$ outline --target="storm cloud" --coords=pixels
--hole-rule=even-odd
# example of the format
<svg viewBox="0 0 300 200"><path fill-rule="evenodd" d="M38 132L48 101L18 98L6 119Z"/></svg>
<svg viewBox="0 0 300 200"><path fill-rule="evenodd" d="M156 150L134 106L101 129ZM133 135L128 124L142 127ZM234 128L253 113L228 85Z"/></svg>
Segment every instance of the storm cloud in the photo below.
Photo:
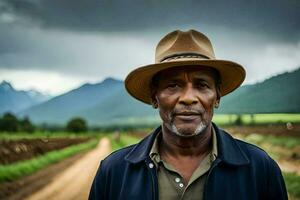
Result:
<svg viewBox="0 0 300 200"><path fill-rule="evenodd" d="M82 1L64 0L45 0L41 1L33 0L4 0L1 4L1 10L4 14L32 22L44 28L79 31L132 31L150 29L159 29L170 26L180 26L188 24L222 26L231 29L243 30L268 35L278 39L286 39L291 40L298 39L300 32L300 2L296 0L289 0L285 1L279 0L252 0L244 1L228 0L224 1L214 0L210 1L198 0L189 0L185 1L177 0L146 1L134 0L129 1L115 0L86 0Z"/></svg>
<svg viewBox="0 0 300 200"><path fill-rule="evenodd" d="M211 38L218 58L234 60L244 65L247 71L247 81L252 82L263 79L271 75L296 68L300 66L300 35L300 2L296 0L287 0L237 1L233 0L217 1L189 0L185 1L175 0L169 1L165 0L157 1L149 0L145 1L135 0L126 1L118 0L86 0L82 1L64 0L0 0L0 70L30 71L53 72L79 79L84 81L111 76L123 79L129 71L141 65L152 63L154 59L154 52L155 46L159 39L168 32L177 29L187 30L192 28L202 31Z"/></svg>

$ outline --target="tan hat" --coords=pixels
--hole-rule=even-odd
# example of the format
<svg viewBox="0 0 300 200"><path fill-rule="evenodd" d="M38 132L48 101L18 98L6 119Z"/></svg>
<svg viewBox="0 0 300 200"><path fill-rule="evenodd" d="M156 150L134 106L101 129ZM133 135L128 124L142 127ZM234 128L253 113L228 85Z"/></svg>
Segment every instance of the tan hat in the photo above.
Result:
<svg viewBox="0 0 300 200"><path fill-rule="evenodd" d="M151 99L150 84L154 75L163 70L178 67L205 66L215 69L219 72L221 80L221 96L224 96L239 87L244 80L246 74L244 68L240 65L234 62L225 60L216 60L214 53L213 48L209 39L203 34L194 30L190 30L186 32L177 30L168 34L163 38L161 39L156 48L155 59L155 64L146 65L138 68L129 73L125 80L125 86L130 95L147 104L151 104Z"/></svg>

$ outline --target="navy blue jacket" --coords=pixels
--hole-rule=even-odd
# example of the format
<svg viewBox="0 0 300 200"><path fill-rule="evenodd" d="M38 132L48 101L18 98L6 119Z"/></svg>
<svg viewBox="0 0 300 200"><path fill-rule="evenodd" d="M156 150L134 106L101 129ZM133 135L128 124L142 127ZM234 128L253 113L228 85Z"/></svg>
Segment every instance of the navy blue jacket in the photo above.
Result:
<svg viewBox="0 0 300 200"><path fill-rule="evenodd" d="M287 194L284 181L280 169L273 159L268 156L266 152L255 146L233 138L227 133L214 125L216 131L218 150L218 156L213 163L208 175L204 188L203 200L231 200L235 199L242 200L255 200L259 199L264 200L283 200L287 199ZM128 199L132 200L136 199L149 200L158 200L158 182L155 165L151 164L149 153L155 138L161 129L161 126L152 133L137 144L122 149L114 152L102 161L93 182L90 193L89 199L94 200L98 199L105 200L124 200Z"/></svg>

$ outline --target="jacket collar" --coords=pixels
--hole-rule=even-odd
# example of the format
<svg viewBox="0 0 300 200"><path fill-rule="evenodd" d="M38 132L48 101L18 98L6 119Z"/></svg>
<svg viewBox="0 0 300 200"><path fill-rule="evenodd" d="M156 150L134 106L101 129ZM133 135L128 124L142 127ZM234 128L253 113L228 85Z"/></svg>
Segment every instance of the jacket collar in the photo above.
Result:
<svg viewBox="0 0 300 200"><path fill-rule="evenodd" d="M239 166L249 164L250 162L248 157L238 144L229 134L224 131L220 129L213 123L213 126L216 132L218 149L218 158L222 161L226 163L226 164ZM125 156L125 160L126 160L131 163L136 164L146 160L149 159L149 153L150 151L156 136L161 130L161 126L159 126L159 127L146 137L140 142Z"/></svg>
<svg viewBox="0 0 300 200"><path fill-rule="evenodd" d="M232 165L240 166L242 165L246 165L250 163L248 156L245 153L234 138L226 132L224 130L220 129L213 123L213 128L215 129L217 138L218 154L219 159L227 164Z"/></svg>
<svg viewBox="0 0 300 200"><path fill-rule="evenodd" d="M161 130L161 126L160 126L157 128L140 142L125 156L125 160L126 160L131 163L135 164L141 162L141 161L145 161L149 158L149 154L154 141L156 136Z"/></svg>

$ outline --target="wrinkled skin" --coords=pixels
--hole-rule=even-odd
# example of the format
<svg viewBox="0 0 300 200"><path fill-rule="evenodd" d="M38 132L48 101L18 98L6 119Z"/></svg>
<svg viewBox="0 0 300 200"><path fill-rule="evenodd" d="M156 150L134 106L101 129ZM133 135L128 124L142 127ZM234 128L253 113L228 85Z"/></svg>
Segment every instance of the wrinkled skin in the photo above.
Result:
<svg viewBox="0 0 300 200"><path fill-rule="evenodd" d="M180 137L192 137L211 130L211 122L213 115L214 106L218 103L220 99L219 90L216 81L217 76L214 70L206 67L185 67L183 68L179 68L167 70L160 72L153 94L153 103L158 107L160 116L163 122L162 126L163 130L175 134Z"/></svg>

